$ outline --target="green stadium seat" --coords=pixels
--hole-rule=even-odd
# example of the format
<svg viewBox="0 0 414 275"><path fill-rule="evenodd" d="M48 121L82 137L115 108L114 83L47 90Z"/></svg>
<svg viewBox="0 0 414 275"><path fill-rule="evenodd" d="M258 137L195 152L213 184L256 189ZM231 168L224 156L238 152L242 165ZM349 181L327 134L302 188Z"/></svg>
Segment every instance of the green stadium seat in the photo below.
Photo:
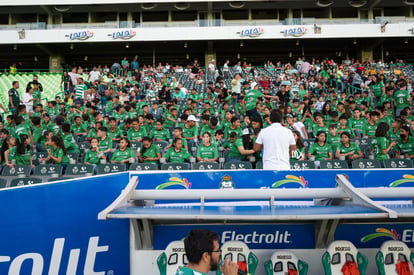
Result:
<svg viewBox="0 0 414 275"><path fill-rule="evenodd" d="M291 170L292 169L315 169L315 165L314 161L306 160L302 160L304 161L290 161Z"/></svg>
<svg viewBox="0 0 414 275"><path fill-rule="evenodd" d="M135 151L139 148L143 147L142 146L142 142L131 141L130 144L131 149Z"/></svg>
<svg viewBox="0 0 414 275"><path fill-rule="evenodd" d="M220 169L220 165L219 163L211 162L197 162L199 163L194 163L192 166L192 170L218 170Z"/></svg>
<svg viewBox="0 0 414 275"><path fill-rule="evenodd" d="M98 165L97 169L97 173L99 174L103 174L116 173L126 171L126 165L124 164L115 164L109 163L111 164L102 164Z"/></svg>
<svg viewBox="0 0 414 275"><path fill-rule="evenodd" d="M10 185L9 187L13 187L20 186L30 185L37 184L42 182L42 179L33 177L29 177L31 178L16 178L11 180Z"/></svg>
<svg viewBox="0 0 414 275"><path fill-rule="evenodd" d="M188 163L180 162L178 163L165 163L161 165L161 170L190 170L190 164Z"/></svg>
<svg viewBox="0 0 414 275"><path fill-rule="evenodd" d="M37 152L33 153L32 157L32 161L33 165L40 165L39 159L42 158L46 158L48 154L46 153L48 152Z"/></svg>
<svg viewBox="0 0 414 275"><path fill-rule="evenodd" d="M45 164L43 165L39 165L35 167L33 174L33 176L37 177L41 177L44 181L46 181L50 178L59 178L62 174L63 167L61 165L53 164Z"/></svg>
<svg viewBox="0 0 414 275"><path fill-rule="evenodd" d="M385 169L386 168L405 169L409 168L413 168L413 165L412 160L408 159L387 159L383 161Z"/></svg>
<svg viewBox="0 0 414 275"><path fill-rule="evenodd" d="M258 160L256 163L256 169L263 169L263 161L262 160Z"/></svg>
<svg viewBox="0 0 414 275"><path fill-rule="evenodd" d="M370 169L381 168L381 164L379 160L373 159L374 160L368 159L360 159L352 161L352 168L355 169Z"/></svg>
<svg viewBox="0 0 414 275"><path fill-rule="evenodd" d="M73 160L77 163L79 158L79 153L68 152L67 155L70 161Z"/></svg>
<svg viewBox="0 0 414 275"><path fill-rule="evenodd" d="M67 165L64 176L67 177L79 177L92 176L94 172L93 171L93 165L87 164L71 164Z"/></svg>
<svg viewBox="0 0 414 275"><path fill-rule="evenodd" d="M80 142L79 144L78 142L78 146L81 152L86 152L89 148L90 150L91 146L89 142Z"/></svg>
<svg viewBox="0 0 414 275"><path fill-rule="evenodd" d="M349 168L347 162L344 160L323 160L325 161L320 161L320 168L323 169L347 169Z"/></svg>
<svg viewBox="0 0 414 275"><path fill-rule="evenodd" d="M158 170L158 165L154 163L134 163L136 164L131 164L129 168L130 171L145 171Z"/></svg>
<svg viewBox="0 0 414 275"><path fill-rule="evenodd" d="M246 161L230 161L232 162L225 163L223 169L230 170L251 169L252 169L252 164L250 162Z"/></svg>
<svg viewBox="0 0 414 275"><path fill-rule="evenodd" d="M29 165L14 165L13 169L7 166L4 166L3 170L1 175L4 177L26 177L30 176L31 170L31 166Z"/></svg>
<svg viewBox="0 0 414 275"><path fill-rule="evenodd" d="M1 178L0 179L0 189L6 188L7 183L7 179Z"/></svg>

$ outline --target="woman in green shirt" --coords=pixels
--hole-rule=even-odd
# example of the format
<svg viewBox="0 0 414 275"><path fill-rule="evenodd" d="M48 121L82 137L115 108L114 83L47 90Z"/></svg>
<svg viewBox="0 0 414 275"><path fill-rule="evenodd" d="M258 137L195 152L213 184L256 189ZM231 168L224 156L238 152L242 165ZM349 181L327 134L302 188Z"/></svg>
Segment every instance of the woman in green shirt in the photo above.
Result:
<svg viewBox="0 0 414 275"><path fill-rule="evenodd" d="M189 160L191 156L189 152L184 148L182 146L182 142L181 138L175 138L173 141L173 146L169 148L165 156L166 161L169 162L173 163L184 162Z"/></svg>
<svg viewBox="0 0 414 275"><path fill-rule="evenodd" d="M292 151L290 158L291 161L294 161L305 160L305 147L302 138L300 134L297 130L293 129L292 128L292 132L294 136L296 143L296 150Z"/></svg>
<svg viewBox="0 0 414 275"><path fill-rule="evenodd" d="M111 163L119 163L123 164L129 162L131 158L135 159L135 156L133 151L130 147L130 143L126 137L122 137L120 140L119 144L119 148L114 151L111 158Z"/></svg>
<svg viewBox="0 0 414 275"><path fill-rule="evenodd" d="M354 142L350 142L351 138L351 135L347 132L342 132L341 135L341 141L335 153L335 158L345 157L346 158L350 161L352 161L356 159L363 158L363 154L359 146Z"/></svg>
<svg viewBox="0 0 414 275"><path fill-rule="evenodd" d="M326 141L326 135L325 131L322 130L318 132L317 133L315 141L310 147L308 155L309 159L313 158L317 161L324 160L331 160L332 158L332 148Z"/></svg>
<svg viewBox="0 0 414 275"><path fill-rule="evenodd" d="M398 158L402 156L405 158L414 160L414 137L413 137L410 132L410 128L406 125L404 125L400 128L399 132L400 138L397 145L395 149L395 154L396 158Z"/></svg>
<svg viewBox="0 0 414 275"><path fill-rule="evenodd" d="M1 162L10 167L13 167L13 163L16 158L16 149L15 145L16 141L15 137L9 136L3 144L2 149L2 160Z"/></svg>
<svg viewBox="0 0 414 275"><path fill-rule="evenodd" d="M20 135L17 139L16 150L16 164L21 165L29 165L33 168L35 167L34 166L32 162L32 152L30 140L27 135L23 134L24 135Z"/></svg>
<svg viewBox="0 0 414 275"><path fill-rule="evenodd" d="M399 142L395 140L390 143L389 142L387 138L387 134L389 130L389 125L385 122L380 122L377 127L374 138L372 140L370 146L371 150L374 152L375 158L376 159L381 161L389 158L388 154L392 147L396 145Z"/></svg>
<svg viewBox="0 0 414 275"><path fill-rule="evenodd" d="M197 161L202 162L217 162L218 158L218 151L216 146L211 143L211 134L208 132L204 132L202 136L202 138L203 144L200 144L197 148Z"/></svg>
<svg viewBox="0 0 414 275"><path fill-rule="evenodd" d="M140 147L138 150L137 155L141 163L153 163L158 164L161 157L161 155L158 146L153 144L151 138L147 136L143 138L142 143L142 150Z"/></svg>
<svg viewBox="0 0 414 275"><path fill-rule="evenodd" d="M68 158L66 150L64 146L62 138L57 136L52 136L52 137L47 148L48 156L45 158L40 158L39 161L42 162L44 161L53 163L54 164L61 164L65 167L69 162L69 158Z"/></svg>

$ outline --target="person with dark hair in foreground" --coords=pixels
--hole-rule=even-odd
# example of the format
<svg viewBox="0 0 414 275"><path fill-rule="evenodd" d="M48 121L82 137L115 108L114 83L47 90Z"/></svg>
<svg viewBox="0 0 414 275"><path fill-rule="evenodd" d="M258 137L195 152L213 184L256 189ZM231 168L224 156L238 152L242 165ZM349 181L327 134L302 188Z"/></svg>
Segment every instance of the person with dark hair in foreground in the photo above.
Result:
<svg viewBox="0 0 414 275"><path fill-rule="evenodd" d="M186 238L184 240L184 244L187 258L189 263L177 271L176 275L206 275L210 271L218 270L221 251L218 240L219 238L216 232L203 229L195 229L190 231ZM238 264L227 259L220 267L223 275L238 275Z"/></svg>

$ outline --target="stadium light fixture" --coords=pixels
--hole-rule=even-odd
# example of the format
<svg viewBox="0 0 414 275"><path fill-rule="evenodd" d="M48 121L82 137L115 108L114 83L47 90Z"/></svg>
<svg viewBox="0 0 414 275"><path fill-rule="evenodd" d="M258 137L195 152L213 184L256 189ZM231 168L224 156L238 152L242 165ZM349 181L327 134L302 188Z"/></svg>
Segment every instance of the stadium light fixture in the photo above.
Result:
<svg viewBox="0 0 414 275"><path fill-rule="evenodd" d="M245 5L246 4L242 1L232 1L234 2L230 2L228 3L230 7L238 9L243 8Z"/></svg>
<svg viewBox="0 0 414 275"><path fill-rule="evenodd" d="M34 61L37 62L38 61L38 57L36 56L34 56Z"/></svg>
<svg viewBox="0 0 414 275"><path fill-rule="evenodd" d="M180 2L182 3L176 3L174 6L175 9L180 10L184 10L188 9L191 5L188 3Z"/></svg>
<svg viewBox="0 0 414 275"><path fill-rule="evenodd" d="M14 44L13 46L13 50L15 50L16 52L17 48L17 44Z"/></svg>
<svg viewBox="0 0 414 275"><path fill-rule="evenodd" d="M406 44L408 44L408 39L405 39L404 42Z"/></svg>
<svg viewBox="0 0 414 275"><path fill-rule="evenodd" d="M240 53L237 53L237 59L240 59Z"/></svg>
<svg viewBox="0 0 414 275"><path fill-rule="evenodd" d="M71 43L69 48L71 49L69 50L73 50L74 49L74 45L75 44Z"/></svg>
<svg viewBox="0 0 414 275"><path fill-rule="evenodd" d="M412 0L405 0L402 2L406 5L414 5L414 1Z"/></svg>
<svg viewBox="0 0 414 275"><path fill-rule="evenodd" d="M86 62L88 60L88 56L85 56L84 59Z"/></svg>
<svg viewBox="0 0 414 275"><path fill-rule="evenodd" d="M187 61L189 58L189 54L187 52L186 57Z"/></svg>
<svg viewBox="0 0 414 275"><path fill-rule="evenodd" d="M355 8L359 8L365 6L367 4L367 0L351 0L347 3L349 3L349 5Z"/></svg>
<svg viewBox="0 0 414 275"><path fill-rule="evenodd" d="M327 7L331 6L334 2L335 1L329 0L316 0L315 4L320 7Z"/></svg>
<svg viewBox="0 0 414 275"><path fill-rule="evenodd" d="M357 44L357 40L355 38L353 41L354 46L355 45Z"/></svg>
<svg viewBox="0 0 414 275"><path fill-rule="evenodd" d="M292 52L289 52L289 57L291 58L293 56Z"/></svg>
<svg viewBox="0 0 414 275"><path fill-rule="evenodd" d="M143 3L142 5L141 3L141 8L144 10L150 10L155 8L159 5L152 3Z"/></svg>
<svg viewBox="0 0 414 275"><path fill-rule="evenodd" d="M244 42L242 40L240 43L240 47L243 47L244 46Z"/></svg>
<svg viewBox="0 0 414 275"><path fill-rule="evenodd" d="M129 43L126 43L125 48L129 49Z"/></svg>
<svg viewBox="0 0 414 275"><path fill-rule="evenodd" d="M301 45L300 44L299 40L296 40L296 44L295 42L296 46L297 46Z"/></svg>
<svg viewBox="0 0 414 275"><path fill-rule="evenodd" d="M65 12L67 12L73 7L69 5L63 5L61 6L54 6L54 8L56 11L64 13Z"/></svg>
<svg viewBox="0 0 414 275"><path fill-rule="evenodd" d="M184 43L184 48L187 48L188 46L187 42Z"/></svg>

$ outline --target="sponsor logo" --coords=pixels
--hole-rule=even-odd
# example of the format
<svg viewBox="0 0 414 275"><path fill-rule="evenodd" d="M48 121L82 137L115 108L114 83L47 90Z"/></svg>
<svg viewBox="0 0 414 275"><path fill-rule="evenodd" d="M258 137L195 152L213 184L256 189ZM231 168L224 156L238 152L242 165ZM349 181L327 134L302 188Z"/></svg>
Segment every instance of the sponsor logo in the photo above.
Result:
<svg viewBox="0 0 414 275"><path fill-rule="evenodd" d="M302 36L307 33L308 29L304 27L297 27L293 28L290 28L280 32L283 33L285 37L290 36L298 37Z"/></svg>
<svg viewBox="0 0 414 275"><path fill-rule="evenodd" d="M113 34L108 34L108 36L111 36L113 40L117 39L121 39L126 40L131 38L135 36L136 36L136 32L134 30L130 29L128 30L118 31L111 33Z"/></svg>
<svg viewBox="0 0 414 275"><path fill-rule="evenodd" d="M65 238L56 238L53 245L53 248L49 267L44 267L44 256L38 253L32 252L26 253L19 255L13 259L9 256L0 256L0 264L10 263L8 274L21 274L21 270L23 263L27 261L31 262L32 266L31 274L46 274L47 269L47 274L52 275L58 274L60 269L62 259L62 255L68 255L68 266L62 269L67 271L67 274L76 274L81 273L87 275L105 275L106 271L95 271L95 261L98 253L109 251L109 245L99 246L99 237L96 236L90 237L86 254L78 248L70 249L69 253L65 252L64 251ZM84 262L84 269L82 273L77 271L80 255L86 255Z"/></svg>
<svg viewBox="0 0 414 275"><path fill-rule="evenodd" d="M239 33L241 37L257 37L263 34L265 29L258 27L257 28L245 29L239 32L237 32L238 35Z"/></svg>
<svg viewBox="0 0 414 275"><path fill-rule="evenodd" d="M404 176L403 174L403 179L401 179L394 181L388 185L391 187L396 187L402 184L407 183L414 183L414 176L409 174L405 174Z"/></svg>
<svg viewBox="0 0 414 275"><path fill-rule="evenodd" d="M277 255L277 257L275 258L283 260L284 259L292 259L292 256L290 255Z"/></svg>
<svg viewBox="0 0 414 275"><path fill-rule="evenodd" d="M191 187L191 183L185 178L182 179L174 177L170 177L168 182L163 183L159 185L154 189L159 190L161 190L171 186L181 186L185 188L186 189L190 189Z"/></svg>
<svg viewBox="0 0 414 275"><path fill-rule="evenodd" d="M390 238L394 240L398 240L400 239L400 235L393 229L389 230L384 228L376 228L376 233L369 234L361 238L361 242L364 243L377 238L381 237L385 237ZM407 231L408 230L404 230L403 232ZM412 230L410 230L411 232L412 234Z"/></svg>
<svg viewBox="0 0 414 275"><path fill-rule="evenodd" d="M172 252L185 252L185 248L172 248Z"/></svg>
<svg viewBox="0 0 414 275"><path fill-rule="evenodd" d="M228 246L227 251L234 252L243 252L243 248L237 247L229 247Z"/></svg>
<svg viewBox="0 0 414 275"><path fill-rule="evenodd" d="M335 251L349 251L352 249L349 247L335 247Z"/></svg>
<svg viewBox="0 0 414 275"><path fill-rule="evenodd" d="M234 182L233 184L231 176L227 175L224 175L222 178L222 180L220 184L219 183L219 188L222 189L234 189L235 187Z"/></svg>
<svg viewBox="0 0 414 275"><path fill-rule="evenodd" d="M286 175L286 179L277 181L278 182L274 182L271 187L273 188L277 188L283 185L290 183L296 183L300 185L300 186L304 188L307 187L308 183L308 182L304 177L300 176L299 177L292 175Z"/></svg>
<svg viewBox="0 0 414 275"><path fill-rule="evenodd" d="M93 32L86 30L87 31L83 31L71 33L67 35L65 35L65 37L69 37L70 40L86 40L92 37L93 37Z"/></svg>
<svg viewBox="0 0 414 275"><path fill-rule="evenodd" d="M235 231L223 231L222 233L221 242L224 243L227 241L242 241L247 244L266 244L281 243L279 244L286 243L293 243L290 239L291 235L288 231L281 232L277 230L275 233L267 234L258 234L255 230L251 233L247 234L239 234Z"/></svg>
<svg viewBox="0 0 414 275"><path fill-rule="evenodd" d="M388 251L402 251L405 249L402 247L388 247Z"/></svg>

